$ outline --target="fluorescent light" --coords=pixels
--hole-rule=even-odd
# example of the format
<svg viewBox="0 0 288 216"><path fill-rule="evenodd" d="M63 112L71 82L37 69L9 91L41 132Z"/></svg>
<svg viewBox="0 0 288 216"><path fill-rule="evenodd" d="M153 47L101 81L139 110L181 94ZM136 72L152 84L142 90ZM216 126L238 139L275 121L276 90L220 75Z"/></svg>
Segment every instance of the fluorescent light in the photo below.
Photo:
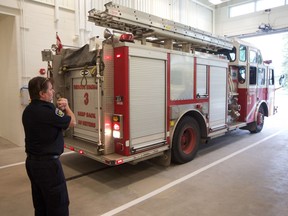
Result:
<svg viewBox="0 0 288 216"><path fill-rule="evenodd" d="M215 5L216 5L226 2L231 0L209 0L209 2Z"/></svg>

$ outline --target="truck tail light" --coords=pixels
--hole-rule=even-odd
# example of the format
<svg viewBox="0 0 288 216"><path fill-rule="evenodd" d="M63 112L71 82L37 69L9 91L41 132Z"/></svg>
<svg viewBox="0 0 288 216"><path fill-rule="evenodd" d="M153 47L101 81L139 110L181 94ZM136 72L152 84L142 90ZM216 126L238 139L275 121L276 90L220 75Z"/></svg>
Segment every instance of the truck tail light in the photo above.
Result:
<svg viewBox="0 0 288 216"><path fill-rule="evenodd" d="M114 138L119 139L123 138L123 116L121 115L114 114L116 115L113 115L112 124L113 132L113 136Z"/></svg>
<svg viewBox="0 0 288 216"><path fill-rule="evenodd" d="M124 160L123 159L119 159L115 161L116 166L117 165L125 163L124 162Z"/></svg>
<svg viewBox="0 0 288 216"><path fill-rule="evenodd" d="M121 138L120 128L118 124L116 123L114 123L113 128L113 137L115 138L119 138L117 139Z"/></svg>
<svg viewBox="0 0 288 216"><path fill-rule="evenodd" d="M119 131L120 129L120 124L118 122L114 122L113 128L115 131Z"/></svg>

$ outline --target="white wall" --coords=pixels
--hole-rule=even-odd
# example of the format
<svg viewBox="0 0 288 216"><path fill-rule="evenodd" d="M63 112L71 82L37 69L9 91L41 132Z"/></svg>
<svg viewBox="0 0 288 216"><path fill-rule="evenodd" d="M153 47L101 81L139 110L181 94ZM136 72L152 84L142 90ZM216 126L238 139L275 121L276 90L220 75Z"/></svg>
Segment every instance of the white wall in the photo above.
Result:
<svg viewBox="0 0 288 216"><path fill-rule="evenodd" d="M36 3L32 1L25 1L25 4L23 6L23 20L21 28L23 32L21 36L25 45L24 50L24 76L30 78L38 74L39 69L48 67L46 62L42 62L41 55L41 50L51 48L51 45L56 43L56 32L57 32L62 41L63 45L74 45L78 42L73 41L75 36L74 23L74 11L59 9L59 21L55 22L54 16L55 10L53 6Z"/></svg>
<svg viewBox="0 0 288 216"><path fill-rule="evenodd" d="M197 0L114 0L115 3L138 10L157 16L177 22L200 29L204 31L210 32L214 33L215 29L214 24L214 7L209 7ZM95 8L102 11L105 9L104 4L112 0L91 0L91 8ZM92 36L98 35L101 37L103 32L99 32L99 28L92 23L88 23L90 29L92 30L90 34Z"/></svg>
<svg viewBox="0 0 288 216"><path fill-rule="evenodd" d="M50 5L44 5L35 1L3 0L0 4L0 63L1 67L0 74L0 84L1 88L0 95L1 104L0 109L0 136L20 146L24 146L24 133L21 119L24 106L21 106L20 89L23 85L27 85L29 78L39 75L39 68L47 68L47 63L41 61L41 50L51 47L51 44L56 42L56 35L57 27L59 28L58 32L64 44L75 45L74 39L74 11L60 8L59 13L60 20L57 24L54 21L54 7Z"/></svg>
<svg viewBox="0 0 288 216"><path fill-rule="evenodd" d="M19 87L20 78L18 73L19 63L17 56L17 28L16 30L17 17L16 16L5 14L7 15L0 15L0 48L0 63L1 67L0 74L0 87L1 85L0 96L1 103L0 110L0 136L5 138L18 145L23 145L23 132L21 120L22 108L20 104ZM3 28L6 31L2 31Z"/></svg>

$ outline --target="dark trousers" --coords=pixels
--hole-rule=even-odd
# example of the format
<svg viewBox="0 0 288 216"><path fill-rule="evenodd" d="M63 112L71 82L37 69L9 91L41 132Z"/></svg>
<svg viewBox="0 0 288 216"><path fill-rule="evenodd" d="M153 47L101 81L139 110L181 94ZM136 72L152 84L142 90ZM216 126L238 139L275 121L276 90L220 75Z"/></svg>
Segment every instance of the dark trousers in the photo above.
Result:
<svg viewBox="0 0 288 216"><path fill-rule="evenodd" d="M32 193L33 203L35 211L35 216L69 216L69 211L68 207L69 205L69 200L66 182L63 171L61 163L59 159L39 161L26 158L26 170L28 175L31 182Z"/></svg>

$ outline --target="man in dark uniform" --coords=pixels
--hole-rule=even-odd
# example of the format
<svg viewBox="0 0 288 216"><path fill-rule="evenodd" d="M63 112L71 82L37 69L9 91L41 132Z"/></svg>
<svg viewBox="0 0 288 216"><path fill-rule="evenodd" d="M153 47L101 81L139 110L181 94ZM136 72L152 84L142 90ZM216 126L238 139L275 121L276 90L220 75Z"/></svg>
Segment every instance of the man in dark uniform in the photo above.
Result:
<svg viewBox="0 0 288 216"><path fill-rule="evenodd" d="M63 153L64 147L64 141L62 131L69 127L73 127L76 123L75 116L69 107L67 99L61 98L57 100L57 107L52 103L54 92L51 81L47 78L41 77L35 77L29 81L28 88L31 102L24 110L22 118L25 134L25 148L27 156L26 163L26 170L31 183L33 203L35 210L35 216L65 216L69 215L69 200L66 182L59 157Z"/></svg>

